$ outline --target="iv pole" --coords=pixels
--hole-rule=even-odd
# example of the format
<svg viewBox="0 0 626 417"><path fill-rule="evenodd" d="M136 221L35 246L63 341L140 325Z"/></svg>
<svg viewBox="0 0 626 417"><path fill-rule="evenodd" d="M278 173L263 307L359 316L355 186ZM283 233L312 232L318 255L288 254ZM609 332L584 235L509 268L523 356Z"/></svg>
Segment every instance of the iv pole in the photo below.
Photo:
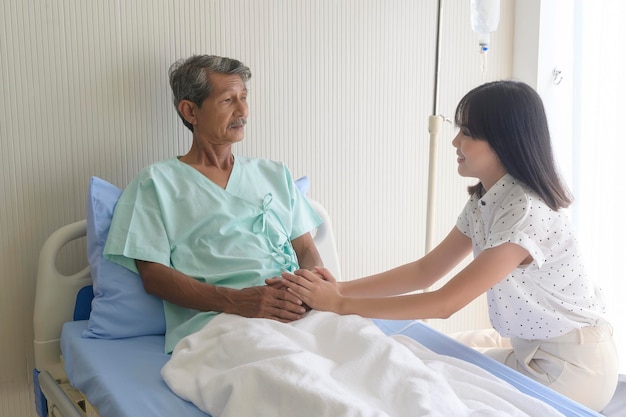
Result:
<svg viewBox="0 0 626 417"><path fill-rule="evenodd" d="M433 236L434 218L435 196L437 157L437 140L444 117L438 114L439 88L439 71L441 55L442 17L442 0L438 0L437 30L435 65L434 100L433 103L433 114L429 116L428 127L430 137L429 154L428 188L427 197L426 228L425 253L431 252L433 245Z"/></svg>
<svg viewBox="0 0 626 417"><path fill-rule="evenodd" d="M442 122L448 120L438 113L439 89L439 72L441 55L442 22L443 0L438 0L437 32L436 45L433 113L429 116L428 127L430 138L428 184L426 226L425 253L429 253L433 248L433 237L437 156L437 141ZM483 72L484 70L485 55L489 49L489 33L496 29L499 22L500 0L472 0L470 4L472 16L472 29L479 34L480 53L483 58Z"/></svg>

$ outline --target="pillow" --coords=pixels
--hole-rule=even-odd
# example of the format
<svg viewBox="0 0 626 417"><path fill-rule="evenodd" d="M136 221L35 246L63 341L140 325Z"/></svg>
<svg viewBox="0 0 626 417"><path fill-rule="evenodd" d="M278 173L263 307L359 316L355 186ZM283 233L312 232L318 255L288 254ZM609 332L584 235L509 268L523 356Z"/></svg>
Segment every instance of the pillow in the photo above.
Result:
<svg viewBox="0 0 626 417"><path fill-rule="evenodd" d="M165 334L165 318L162 300L145 292L139 275L103 257L103 251L107 238L114 209L122 191L117 187L97 177L91 177L87 203L87 253L93 284L94 297L87 327L83 332L82 337L112 339L148 335Z"/></svg>
<svg viewBox="0 0 626 417"><path fill-rule="evenodd" d="M304 176L294 181L296 182L295 183L297 188L298 188L302 195L307 196L308 191L310 187L310 180L308 176Z"/></svg>

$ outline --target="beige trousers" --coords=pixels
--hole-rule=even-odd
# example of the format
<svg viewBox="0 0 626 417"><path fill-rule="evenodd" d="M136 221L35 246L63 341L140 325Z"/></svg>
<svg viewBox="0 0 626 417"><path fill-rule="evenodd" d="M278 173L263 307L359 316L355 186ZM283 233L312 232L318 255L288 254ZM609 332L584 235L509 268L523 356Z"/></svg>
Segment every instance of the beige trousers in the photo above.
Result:
<svg viewBox="0 0 626 417"><path fill-rule="evenodd" d="M572 399L596 411L600 411L609 403L617 387L619 366L617 351L613 338L613 330L609 324L595 327L584 327L559 337L543 340L508 339L502 337L493 329L479 330L452 334L451 337L469 346Z"/></svg>

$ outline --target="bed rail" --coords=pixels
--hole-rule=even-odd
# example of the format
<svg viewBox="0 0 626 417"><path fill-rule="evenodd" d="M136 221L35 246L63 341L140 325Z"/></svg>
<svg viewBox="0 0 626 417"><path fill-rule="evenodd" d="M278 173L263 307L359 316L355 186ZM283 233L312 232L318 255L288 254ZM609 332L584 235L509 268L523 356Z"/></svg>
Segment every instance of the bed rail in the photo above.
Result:
<svg viewBox="0 0 626 417"><path fill-rule="evenodd" d="M338 281L342 280L339 260L334 237L334 232L330 216L324 207L317 201L310 199L309 202L318 215L322 218L323 222L313 234L314 239L318 250L326 268L330 270Z"/></svg>
<svg viewBox="0 0 626 417"><path fill-rule="evenodd" d="M72 400L58 383L47 371L44 371L39 374L38 380L42 391L47 398L54 399L51 406L50 415L52 416L75 417L85 417L85 410L80 410L77 407L77 401L72 401Z"/></svg>
<svg viewBox="0 0 626 417"><path fill-rule="evenodd" d="M51 234L43 245L39 256L33 321L34 327L34 348L35 366L40 372L47 371L56 381L65 381L66 377L61 360L60 338L63 322L72 321L76 296L80 289L91 284L90 270L88 266L76 273L67 275L59 271L56 267L56 259L59 252L64 246L73 240L86 236L86 219L63 226Z"/></svg>

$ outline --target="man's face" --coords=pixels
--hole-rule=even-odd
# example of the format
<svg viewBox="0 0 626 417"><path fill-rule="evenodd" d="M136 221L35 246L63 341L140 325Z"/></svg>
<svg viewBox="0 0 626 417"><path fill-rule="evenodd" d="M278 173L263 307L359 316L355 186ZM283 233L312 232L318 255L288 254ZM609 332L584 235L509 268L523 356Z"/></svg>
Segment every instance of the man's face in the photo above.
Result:
<svg viewBox="0 0 626 417"><path fill-rule="evenodd" d="M248 116L247 89L239 75L210 73L209 78L214 90L204 101L201 108L196 108L196 123L194 127L194 135L212 144L219 145L226 145L241 141L244 137L244 128Z"/></svg>

